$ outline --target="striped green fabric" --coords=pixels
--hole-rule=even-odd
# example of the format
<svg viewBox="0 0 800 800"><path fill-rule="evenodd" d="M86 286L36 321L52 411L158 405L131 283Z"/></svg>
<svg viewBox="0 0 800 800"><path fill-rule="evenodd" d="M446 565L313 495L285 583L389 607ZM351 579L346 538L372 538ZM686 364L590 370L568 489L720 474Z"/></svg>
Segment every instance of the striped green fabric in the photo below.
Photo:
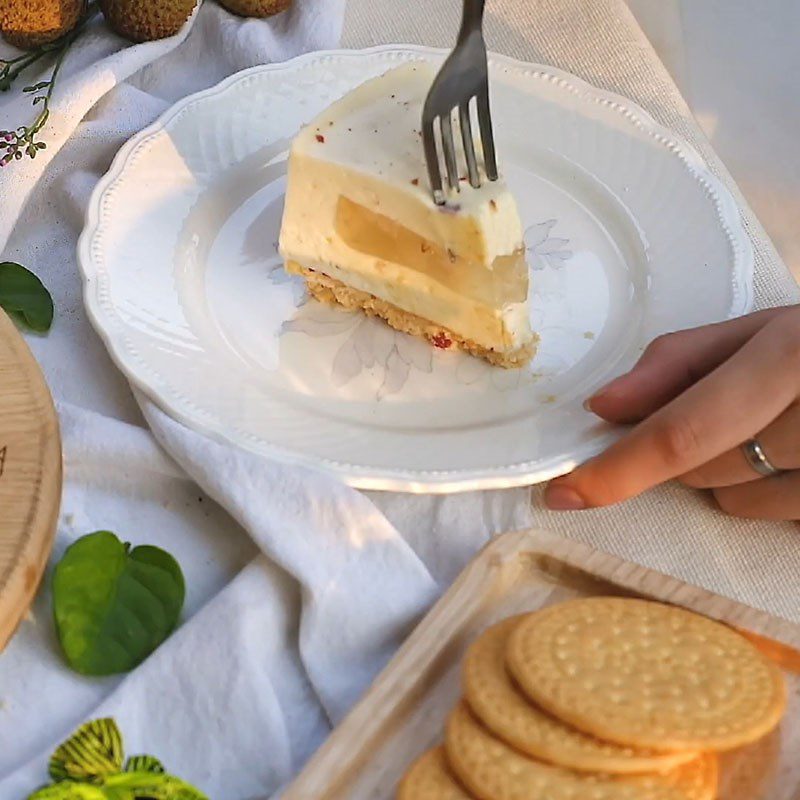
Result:
<svg viewBox="0 0 800 800"><path fill-rule="evenodd" d="M29 796L28 800L209 800L206 796L188 784L173 776L149 772L128 772L117 774L106 779L102 786L65 780L42 789Z"/></svg>
<svg viewBox="0 0 800 800"><path fill-rule="evenodd" d="M86 783L76 783L69 780L47 786L29 795L28 800L110 800L102 788Z"/></svg>
<svg viewBox="0 0 800 800"><path fill-rule="evenodd" d="M49 772L54 783L30 794L27 800L209 800L204 794L176 776L167 774L161 760L149 755L134 755L127 760L123 771L123 744L121 734L113 718L93 720L83 725L54 752L49 764Z"/></svg>
<svg viewBox="0 0 800 800"><path fill-rule="evenodd" d="M139 772L164 773L165 769L160 760L153 756L147 755L136 755L128 758L125 764L125 772Z"/></svg>
<svg viewBox="0 0 800 800"><path fill-rule="evenodd" d="M147 772L125 772L107 778L103 785L106 800L137 800L142 797L151 800L209 800L206 796L189 784L174 776Z"/></svg>
<svg viewBox="0 0 800 800"><path fill-rule="evenodd" d="M98 782L105 776L121 771L123 760L123 746L121 734L113 718L105 718L91 721L83 725L55 751L49 762L49 774L54 781L61 781L67 779Z"/></svg>

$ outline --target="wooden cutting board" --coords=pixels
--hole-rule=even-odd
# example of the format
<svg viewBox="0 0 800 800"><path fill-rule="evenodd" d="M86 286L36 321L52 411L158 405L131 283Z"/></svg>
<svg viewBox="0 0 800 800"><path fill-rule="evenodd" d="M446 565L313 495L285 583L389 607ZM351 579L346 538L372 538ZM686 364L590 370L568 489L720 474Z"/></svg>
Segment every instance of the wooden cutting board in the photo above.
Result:
<svg viewBox="0 0 800 800"><path fill-rule="evenodd" d="M61 448L57 418L51 396L40 369L23 339L7 316L0 310L0 650L4 647L29 607L39 584L52 546L60 503L62 480Z"/></svg>

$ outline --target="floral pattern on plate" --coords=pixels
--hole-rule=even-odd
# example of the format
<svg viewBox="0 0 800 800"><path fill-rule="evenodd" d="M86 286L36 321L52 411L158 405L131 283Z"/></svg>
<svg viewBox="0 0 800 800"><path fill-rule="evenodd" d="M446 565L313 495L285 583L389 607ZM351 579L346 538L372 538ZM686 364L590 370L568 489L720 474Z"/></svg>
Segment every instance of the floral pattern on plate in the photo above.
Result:
<svg viewBox="0 0 800 800"><path fill-rule="evenodd" d="M413 370L430 375L434 370L436 349L426 341L394 330L380 320L317 302L306 293L298 302L298 315L282 324L282 334L301 334L315 338L346 335L331 363L331 379L334 386L343 387L369 370L374 374L375 398L379 400L403 390ZM529 268L533 273L547 268L560 269L570 258L569 239L550 235L559 222L555 218L527 227L525 234ZM483 360L459 353L442 354L460 359L454 376L464 386L488 381L497 391L509 391L531 382L535 377L529 369L508 370L492 366ZM281 284L293 279L278 264L269 270L269 281L274 284Z"/></svg>

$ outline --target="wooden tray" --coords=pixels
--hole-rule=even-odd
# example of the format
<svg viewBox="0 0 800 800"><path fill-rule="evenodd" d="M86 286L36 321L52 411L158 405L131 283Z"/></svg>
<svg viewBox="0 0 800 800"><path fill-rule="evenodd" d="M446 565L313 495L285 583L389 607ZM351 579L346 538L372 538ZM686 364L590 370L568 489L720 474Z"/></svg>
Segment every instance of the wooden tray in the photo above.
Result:
<svg viewBox="0 0 800 800"><path fill-rule="evenodd" d="M478 555L418 627L361 700L308 763L294 783L281 796L283 800L387 800L394 797L397 784L410 761L441 738L445 717L460 695L460 668L465 649L487 626L504 617L578 596L613 594L644 597L676 604L732 625L754 637L786 672L790 701L780 729L757 744L723 756L719 799L724 800L798 800L800 791L800 627L658 573L540 530L502 535Z"/></svg>
<svg viewBox="0 0 800 800"><path fill-rule="evenodd" d="M39 583L51 549L61 497L62 467L58 422L50 394L38 365L24 341L6 315L0 310L0 650L4 647L31 603Z"/></svg>

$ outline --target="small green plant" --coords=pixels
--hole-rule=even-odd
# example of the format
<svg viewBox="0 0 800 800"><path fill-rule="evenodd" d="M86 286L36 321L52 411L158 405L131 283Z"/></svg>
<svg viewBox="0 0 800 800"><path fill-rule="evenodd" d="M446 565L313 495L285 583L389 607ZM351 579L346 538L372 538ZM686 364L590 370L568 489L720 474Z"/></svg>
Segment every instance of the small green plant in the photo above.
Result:
<svg viewBox="0 0 800 800"><path fill-rule="evenodd" d="M50 113L50 103L64 59L72 45L82 32L86 24L98 10L96 3L91 3L73 30L53 42L40 45L32 50L21 55L7 60L0 59L0 91L9 91L15 82L26 70L46 57L54 58L52 71L49 79L24 86L22 92L31 95L33 107L40 106L39 112L32 123L8 130L0 130L0 167L4 167L25 157L35 158L38 152L46 148L46 143L38 138L47 123Z"/></svg>

